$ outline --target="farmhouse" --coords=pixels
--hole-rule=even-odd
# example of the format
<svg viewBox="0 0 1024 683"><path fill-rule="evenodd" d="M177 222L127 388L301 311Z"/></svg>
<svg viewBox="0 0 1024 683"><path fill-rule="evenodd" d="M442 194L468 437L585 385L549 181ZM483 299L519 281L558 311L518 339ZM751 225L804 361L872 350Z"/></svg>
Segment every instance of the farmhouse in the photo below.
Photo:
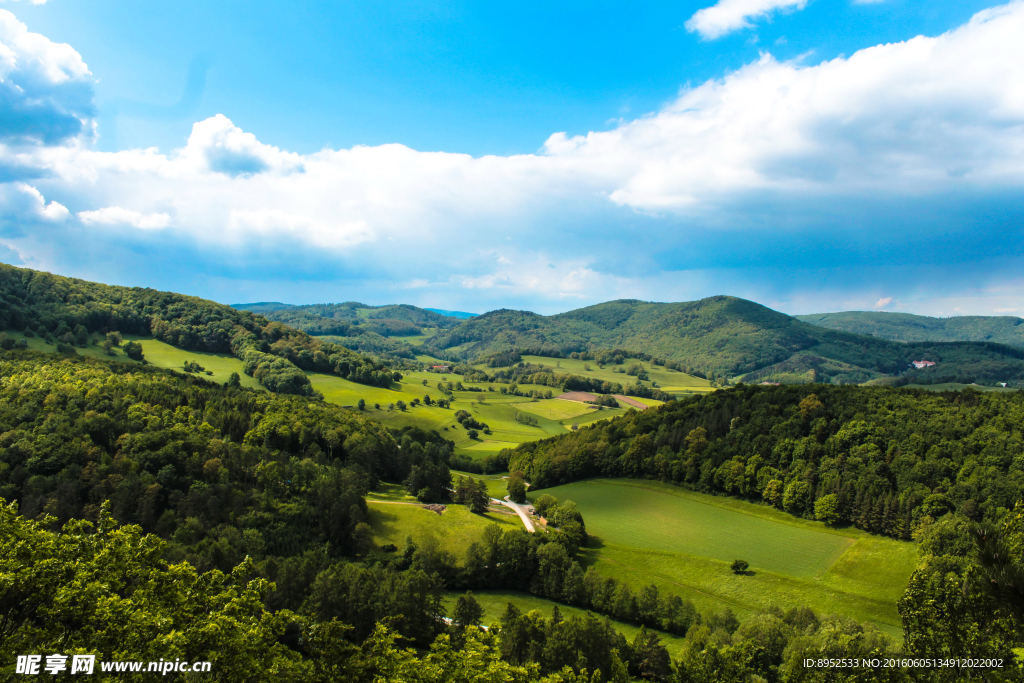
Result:
<svg viewBox="0 0 1024 683"><path fill-rule="evenodd" d="M446 365L431 365L431 371L441 373L447 373L451 372L450 366Z"/></svg>
<svg viewBox="0 0 1024 683"><path fill-rule="evenodd" d="M922 369L928 367L935 366L936 364L935 362L927 360L918 360L911 363L914 367L918 369Z"/></svg>

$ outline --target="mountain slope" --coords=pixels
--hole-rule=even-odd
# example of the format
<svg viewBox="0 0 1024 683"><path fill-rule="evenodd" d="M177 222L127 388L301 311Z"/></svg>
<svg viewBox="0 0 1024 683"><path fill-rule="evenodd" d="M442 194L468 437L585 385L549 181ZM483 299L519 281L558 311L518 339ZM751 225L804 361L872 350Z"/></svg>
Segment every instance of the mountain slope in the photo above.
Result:
<svg viewBox="0 0 1024 683"><path fill-rule="evenodd" d="M947 318L940 318L893 312L851 311L846 312L800 315L795 317L804 322L827 328L903 342L928 341L991 341L1024 348L1024 319L1011 316L962 316Z"/></svg>
<svg viewBox="0 0 1024 683"><path fill-rule="evenodd" d="M59 340L68 351L95 341L94 335L110 331L151 336L179 348L233 354L244 362L244 371L272 391L310 395L313 388L302 369L330 373L366 384L389 387L394 372L381 363L336 344L326 343L305 333L249 312L200 298L146 288L113 286L0 264L0 328L26 332Z"/></svg>
<svg viewBox="0 0 1024 683"><path fill-rule="evenodd" d="M551 316L522 311L498 310L474 318L429 340L427 347L436 353L468 358L510 350L548 355L618 348L679 362L702 371L745 377L749 380L862 382L888 375L902 374L907 381L928 381L929 374L917 371L905 372L911 360L927 359L951 366L970 361L975 364L969 371L991 381L1024 381L1024 364L1018 351L996 344L919 344L910 346L878 338L815 326L747 300L723 295L693 302L655 303L632 300L613 301ZM985 366L997 362L996 369Z"/></svg>

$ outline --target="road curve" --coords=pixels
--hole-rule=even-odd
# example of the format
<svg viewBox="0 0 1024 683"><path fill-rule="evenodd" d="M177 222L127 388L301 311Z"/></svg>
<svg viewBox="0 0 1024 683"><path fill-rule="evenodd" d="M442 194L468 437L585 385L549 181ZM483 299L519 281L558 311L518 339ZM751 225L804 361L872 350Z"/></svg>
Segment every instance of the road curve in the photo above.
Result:
<svg viewBox="0 0 1024 683"><path fill-rule="evenodd" d="M495 503L509 507L517 513L523 522L528 532L534 533L535 529L532 522L529 517L521 506L511 501L509 496L506 496L504 500L500 500L494 498L490 499Z"/></svg>

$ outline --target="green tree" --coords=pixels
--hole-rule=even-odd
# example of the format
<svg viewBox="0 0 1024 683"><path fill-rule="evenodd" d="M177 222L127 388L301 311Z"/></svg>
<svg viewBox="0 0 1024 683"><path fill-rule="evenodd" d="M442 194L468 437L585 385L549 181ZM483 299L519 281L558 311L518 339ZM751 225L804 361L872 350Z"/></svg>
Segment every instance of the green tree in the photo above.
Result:
<svg viewBox="0 0 1024 683"><path fill-rule="evenodd" d="M473 595L471 591L467 591L465 594L458 597L452 613L452 620L454 624L463 627L476 627L480 624L483 617L483 610L479 603Z"/></svg>
<svg viewBox="0 0 1024 683"><path fill-rule="evenodd" d="M815 515L818 520L823 522L830 526L836 526L841 520L838 497L836 494L828 494L819 498L815 503Z"/></svg>
<svg viewBox="0 0 1024 683"><path fill-rule="evenodd" d="M233 371L229 376L229 377L225 384L229 387L233 387L237 388L241 386L240 377L239 373Z"/></svg>
<svg viewBox="0 0 1024 683"><path fill-rule="evenodd" d="M125 344L123 349L126 356L131 359L137 361L142 361L144 357L142 345L138 342L130 341Z"/></svg>
<svg viewBox="0 0 1024 683"><path fill-rule="evenodd" d="M526 486L524 472L517 471L510 474L507 484L507 490L510 498L514 503L526 503Z"/></svg>
<svg viewBox="0 0 1024 683"><path fill-rule="evenodd" d="M741 574L745 572L749 567L749 563L744 560L737 559L732 562L731 566L731 570L736 574Z"/></svg>

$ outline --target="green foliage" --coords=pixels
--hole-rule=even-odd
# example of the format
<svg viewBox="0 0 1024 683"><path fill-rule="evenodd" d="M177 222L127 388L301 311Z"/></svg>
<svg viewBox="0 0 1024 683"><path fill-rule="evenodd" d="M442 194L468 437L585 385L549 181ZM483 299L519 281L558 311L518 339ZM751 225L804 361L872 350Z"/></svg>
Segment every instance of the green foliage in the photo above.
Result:
<svg viewBox="0 0 1024 683"><path fill-rule="evenodd" d="M839 509L839 502L837 494L827 494L817 499L814 504L815 518L831 526L836 526L841 520L841 515Z"/></svg>
<svg viewBox="0 0 1024 683"><path fill-rule="evenodd" d="M526 503L526 484L524 474L518 470L510 474L507 484L507 490L512 501L516 503Z"/></svg>
<svg viewBox="0 0 1024 683"><path fill-rule="evenodd" d="M1024 348L1024 319L1011 316L957 316L946 318L938 318L905 313L856 311L849 312L803 315L794 316L799 320L826 328L903 342L963 341L995 342Z"/></svg>
<svg viewBox="0 0 1024 683"><path fill-rule="evenodd" d="M811 516L819 499L834 494L836 506L827 513L832 524L848 523L863 529L909 539L915 526L925 517L935 518L966 505L982 518L997 519L1024 494L1024 433L1024 395L973 392L939 393L888 388L820 385L764 387L749 385L618 417L554 438L518 446L511 454L509 468L523 471L536 488L598 476L650 477L700 490L763 499L797 516ZM829 498L821 512L832 506Z"/></svg>
<svg viewBox="0 0 1024 683"><path fill-rule="evenodd" d="M749 567L749 563L746 561L737 559L732 562L730 568L733 573L737 574L741 574L747 571Z"/></svg>
<svg viewBox="0 0 1024 683"><path fill-rule="evenodd" d="M164 543L135 526L118 527L105 507L100 512L97 526L78 520L68 522L59 533L48 529L54 518L30 521L18 515L15 506L0 501L0 574L5 598L0 606L4 628L0 638L3 661L10 662L18 655L33 653L96 654L99 661L181 659L210 661L218 681L273 681L283 674L299 674L301 658L279 642L290 620L289 612L267 612L262 603L272 587L265 579L252 579L252 562L246 561L227 574L215 570L200 575L187 561L170 565L163 560ZM121 680L141 680L146 675L121 677Z"/></svg>

